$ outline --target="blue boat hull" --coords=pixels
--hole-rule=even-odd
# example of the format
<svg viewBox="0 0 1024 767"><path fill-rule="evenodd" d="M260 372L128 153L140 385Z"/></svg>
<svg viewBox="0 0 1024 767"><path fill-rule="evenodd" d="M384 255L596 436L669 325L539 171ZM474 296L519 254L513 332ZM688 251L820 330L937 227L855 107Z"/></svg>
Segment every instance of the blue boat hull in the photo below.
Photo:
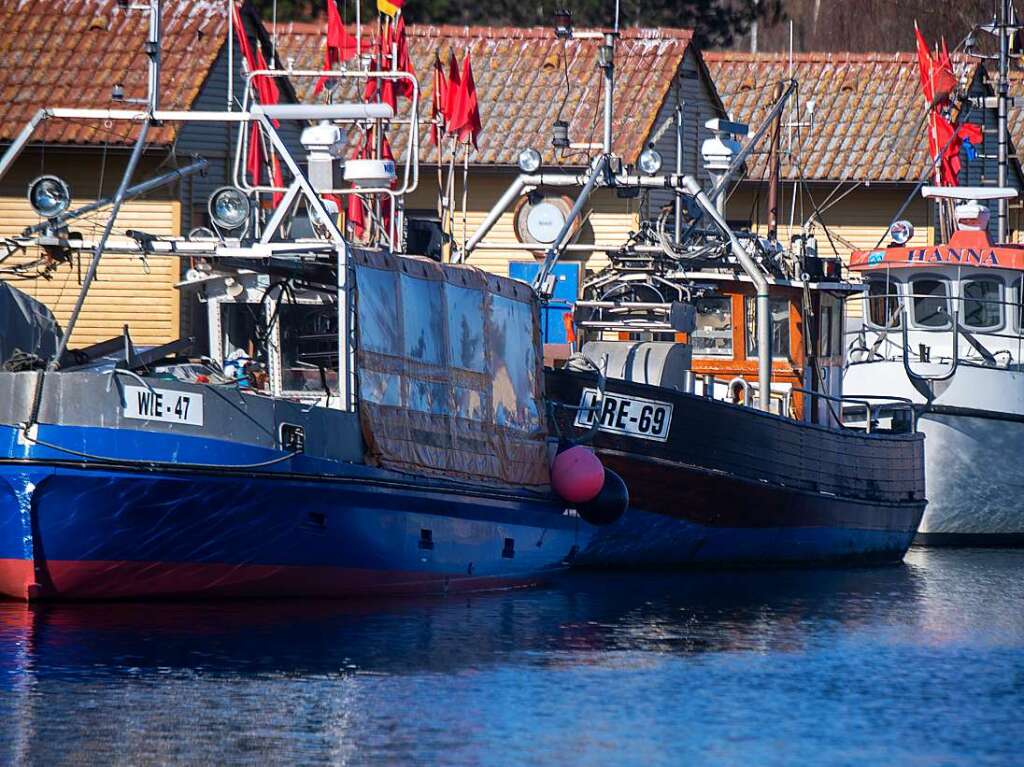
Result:
<svg viewBox="0 0 1024 767"><path fill-rule="evenodd" d="M437 593L531 583L565 564L589 539L589 528L549 499L500 492L482 493L480 488L445 481L404 479L366 466L309 460L288 468L274 467L256 473L75 461L57 451L36 447L18 450L12 429L6 429L10 449L0 464L0 593L20 599L53 598L91 599L167 597L278 596L354 596L376 594ZM149 444L156 435L103 434L107 430L49 426L42 429L40 440L119 454L118 438L144 440L155 455L168 447ZM216 454L216 446L178 437L179 460Z"/></svg>

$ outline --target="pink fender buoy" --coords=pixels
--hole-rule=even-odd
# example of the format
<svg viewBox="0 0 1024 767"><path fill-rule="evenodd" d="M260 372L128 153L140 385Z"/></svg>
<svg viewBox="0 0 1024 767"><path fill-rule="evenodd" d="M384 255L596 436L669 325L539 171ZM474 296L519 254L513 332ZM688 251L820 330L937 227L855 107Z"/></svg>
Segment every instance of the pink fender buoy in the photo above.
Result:
<svg viewBox="0 0 1024 767"><path fill-rule="evenodd" d="M576 445L557 454L551 466L551 480L552 488L559 497L570 503L586 503L597 496L604 484L605 470L599 458L588 448Z"/></svg>

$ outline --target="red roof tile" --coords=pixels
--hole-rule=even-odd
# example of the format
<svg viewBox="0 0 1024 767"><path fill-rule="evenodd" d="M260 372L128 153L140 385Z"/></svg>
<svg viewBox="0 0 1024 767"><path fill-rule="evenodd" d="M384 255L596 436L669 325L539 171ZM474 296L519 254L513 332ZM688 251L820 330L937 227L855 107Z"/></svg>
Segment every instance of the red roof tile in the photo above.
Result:
<svg viewBox="0 0 1024 767"><path fill-rule="evenodd" d="M109 98L114 83L123 83L126 98L145 98L148 64L143 50L148 28L148 13L119 10L116 0L6 0L0 7L0 141L12 139L40 107L116 108L120 105ZM189 109L224 42L226 30L226 3L222 0L165 0L163 7L163 46L161 78L161 106L167 109ZM61 143L130 143L139 130L125 123L107 127L67 120L49 120L34 133L34 140ZM159 144L171 144L178 126L170 124L149 130L149 141Z"/></svg>
<svg viewBox="0 0 1024 767"><path fill-rule="evenodd" d="M434 52L438 52L445 61L451 49L460 57L470 50L483 127L478 150L469 158L475 164L514 165L519 149L531 145L542 153L546 165L556 163L551 143L551 126L566 95L566 63L570 87L561 118L570 123L569 136L576 143L602 140L600 89L601 77L596 65L599 40L574 39L563 44L549 28L510 28L410 25L407 29L410 54L422 88L420 120L429 120ZM693 35L689 29L626 29L616 47L615 151L632 163L641 151ZM295 69L319 69L323 66L324 26L294 23L279 28L277 56L284 62L293 61ZM437 163L437 152L423 129L420 151L422 161ZM313 79L297 79L293 82L301 100L312 100ZM338 100L358 99L355 82L343 79Z"/></svg>
<svg viewBox="0 0 1024 767"><path fill-rule="evenodd" d="M800 109L784 112L782 174L786 180L799 180L917 182L929 163L926 135L926 105L921 93L916 55L904 53L804 53L793 55L793 76L799 83L798 100L790 101ZM771 107L774 84L789 77L789 54L761 53L713 52L704 56L725 106L734 119L749 123L753 132ZM748 178L758 179L766 174L767 142L764 150L756 152L749 163ZM975 64L956 62L957 73L973 76ZM785 153L791 142L792 156Z"/></svg>

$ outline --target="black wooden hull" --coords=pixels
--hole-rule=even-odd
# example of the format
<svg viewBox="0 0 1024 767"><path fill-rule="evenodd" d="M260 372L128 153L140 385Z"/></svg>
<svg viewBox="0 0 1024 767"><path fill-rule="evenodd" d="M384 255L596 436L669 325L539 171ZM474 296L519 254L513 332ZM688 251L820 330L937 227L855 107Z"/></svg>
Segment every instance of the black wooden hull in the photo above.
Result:
<svg viewBox="0 0 1024 767"><path fill-rule="evenodd" d="M619 522L601 529L579 558L579 563L594 566L662 567L837 562L896 562L902 558L913 539L924 511L923 438L919 435L868 435L832 430L662 388L610 380L606 392L672 404L671 426L665 442L597 430L592 443L605 464L622 476L630 490L631 508ZM594 386L593 376L562 371L547 371L547 396L564 404L579 405L583 390ZM574 424L575 412L559 408L554 416L562 435L579 438L588 430Z"/></svg>

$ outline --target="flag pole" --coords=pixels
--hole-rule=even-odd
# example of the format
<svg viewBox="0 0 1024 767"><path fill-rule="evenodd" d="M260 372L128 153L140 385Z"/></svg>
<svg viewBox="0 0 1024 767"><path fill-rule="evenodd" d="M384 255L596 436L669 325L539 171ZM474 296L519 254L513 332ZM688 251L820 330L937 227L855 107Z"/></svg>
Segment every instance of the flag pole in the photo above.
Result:
<svg viewBox="0 0 1024 767"><path fill-rule="evenodd" d="M460 256L460 262L465 261L465 250L468 237L468 223L467 214L468 192L468 162L470 142L467 140L464 144L463 177L462 202L462 246Z"/></svg>

